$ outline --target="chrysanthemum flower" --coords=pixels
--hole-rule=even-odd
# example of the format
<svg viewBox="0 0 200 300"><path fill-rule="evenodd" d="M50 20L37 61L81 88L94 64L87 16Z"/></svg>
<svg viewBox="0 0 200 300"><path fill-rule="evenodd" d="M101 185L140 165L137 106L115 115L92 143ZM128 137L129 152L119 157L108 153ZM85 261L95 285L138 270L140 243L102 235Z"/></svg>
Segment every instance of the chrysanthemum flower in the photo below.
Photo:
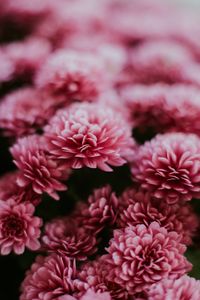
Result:
<svg viewBox="0 0 200 300"><path fill-rule="evenodd" d="M17 179L17 184L21 187L31 187L35 193L40 194L40 195L44 192L48 193L52 197L57 200L60 199L56 191L61 191L66 189L66 187L61 181L64 177L64 172L59 167L55 161L50 158L47 154L45 150L44 141L42 137L36 135L32 135L19 139L16 144L10 148L10 150L14 159L14 162L21 172Z"/></svg>
<svg viewBox="0 0 200 300"><path fill-rule="evenodd" d="M45 249L51 252L58 252L56 253L67 255L68 257L75 258L79 260L85 260L89 256L95 253L97 249L96 246L97 242L95 237L87 230L83 227L78 226L77 222L70 217L60 218L56 219L51 222L46 224L45 231L44 235L42 239L44 244Z"/></svg>
<svg viewBox="0 0 200 300"><path fill-rule="evenodd" d="M88 205L80 210L80 218L82 218L82 222L86 228L87 228L93 232L97 233L101 231L105 226L110 226L114 224L115 223L118 211L118 199L115 194L111 189L111 188L108 184L107 186L94 190L93 194L89 196L88 201Z"/></svg>
<svg viewBox="0 0 200 300"><path fill-rule="evenodd" d="M81 52L62 50L58 50L58 51L49 56L47 60L38 73L36 80L36 85L40 88L42 88L55 95L63 95L69 102L74 100L81 101L88 101L95 100L98 96L102 88L102 84L105 80L105 75L102 69L101 61L98 60L98 55L97 57L84 53L84 56Z"/></svg>
<svg viewBox="0 0 200 300"><path fill-rule="evenodd" d="M59 104L59 99L54 99L47 95L45 95L34 89L29 87L30 88L22 88L8 94L2 101L0 105L0 127L4 130L5 135L18 136L35 132L35 131L43 126L56 110L56 108Z"/></svg>
<svg viewBox="0 0 200 300"><path fill-rule="evenodd" d="M164 278L178 278L191 268L191 264L186 259L183 255L186 249L184 245L179 242L180 238L176 232L169 232L164 228L160 226L156 221L147 226L143 225L142 224L120 230L114 230L114 238L110 241L110 245L107 250L109 254L103 257L110 266L110 271L106 276L110 281L123 287L131 294L142 291L149 287L153 283L158 282Z"/></svg>
<svg viewBox="0 0 200 300"><path fill-rule="evenodd" d="M158 283L153 285L150 289L148 293L148 300L166 300L170 299L183 300L199 300L200 298L200 281L195 279L196 278L191 278L185 275L176 280L171 279L165 279Z"/></svg>
<svg viewBox="0 0 200 300"><path fill-rule="evenodd" d="M61 110L51 119L49 125L46 126L45 130L45 134L48 144L50 154L60 161L60 163L72 168L77 169L81 168L85 166L91 168L98 168L104 171L112 171L111 166L122 166L126 161L126 157L133 156L133 149L135 146L133 139L131 137L131 132L130 127L123 119L121 115L102 105L96 104L72 104L69 109Z"/></svg>
<svg viewBox="0 0 200 300"><path fill-rule="evenodd" d="M30 203L22 203L18 204L12 199L5 201L0 201L0 251L2 255L7 255L12 251L18 254L22 254L26 247L31 250L36 250L41 246L38 240L40 236L40 229L42 222L40 218L33 216L35 210L34 206Z"/></svg>
<svg viewBox="0 0 200 300"><path fill-rule="evenodd" d="M79 300L77 299L84 300L111 300L111 298L108 292L102 293L95 293L94 291L90 290L88 290L81 298L77 298L67 295L62 296L57 299L60 300Z"/></svg>
<svg viewBox="0 0 200 300"><path fill-rule="evenodd" d="M168 205L165 201L160 201L152 196L150 192L139 189L130 188L124 191L124 192L119 199L119 212L117 222L118 226L124 228L128 226L135 226L139 224L144 224L148 226L151 223L155 221L159 223L161 227L165 227L169 231L175 231L182 237L181 242L184 244L190 244L199 224L199 221L192 208L189 204L179 202L173 205Z"/></svg>
<svg viewBox="0 0 200 300"><path fill-rule="evenodd" d="M148 189L157 198L162 199L172 204L180 200L190 200L194 197L198 197L200 194L200 167L199 163L200 155L200 140L195 134L172 133L168 133L170 134L158 135L149 142L147 142L139 148L137 153L136 158L131 170L133 180L139 182L142 188Z"/></svg>
<svg viewBox="0 0 200 300"><path fill-rule="evenodd" d="M128 109L130 112L131 119L133 126L137 130L139 134L144 134L149 131L155 133L169 131L177 131L195 133L200 135L199 127L200 128L199 116L200 112L200 103L199 101L200 93L199 89L193 86L189 86L178 84L171 86L160 84L156 84L148 86L142 85L137 85L133 87L128 87L122 90L122 96Z"/></svg>
<svg viewBox="0 0 200 300"><path fill-rule="evenodd" d="M146 84L150 84L158 82L163 82L171 84L178 82L185 82L184 76L185 70L185 65L190 64L193 62L192 56L188 49L181 45L175 42L165 41L150 41L143 44L137 48L133 50L131 62L132 60L133 75L134 81Z"/></svg>
<svg viewBox="0 0 200 300"><path fill-rule="evenodd" d="M24 77L27 81L27 78L32 78L35 72L41 65L47 57L49 55L51 48L49 43L47 40L39 38L30 38L21 42L15 42L11 43L6 46L5 45L5 50L8 57L11 61L13 63L14 67L13 77Z"/></svg>
<svg viewBox="0 0 200 300"><path fill-rule="evenodd" d="M66 294L73 295L74 290L74 286L73 282L75 278L76 274L76 269L73 261L72 261L66 256L61 256L54 254L45 257L38 256L28 272L27 273L21 287L22 293L19 300L31 300L36 299L40 300L49 299L49 300L58 299L58 297Z"/></svg>
<svg viewBox="0 0 200 300"><path fill-rule="evenodd" d="M75 284L80 292L79 294L80 296L85 293L85 290L89 288L94 291L98 293L109 292L113 300L114 299L127 300L129 299L129 295L125 288L107 279L107 275L110 271L110 265L108 265L101 257L97 259L96 260L87 262L81 266L81 268L78 274L78 277L79 281L76 281Z"/></svg>

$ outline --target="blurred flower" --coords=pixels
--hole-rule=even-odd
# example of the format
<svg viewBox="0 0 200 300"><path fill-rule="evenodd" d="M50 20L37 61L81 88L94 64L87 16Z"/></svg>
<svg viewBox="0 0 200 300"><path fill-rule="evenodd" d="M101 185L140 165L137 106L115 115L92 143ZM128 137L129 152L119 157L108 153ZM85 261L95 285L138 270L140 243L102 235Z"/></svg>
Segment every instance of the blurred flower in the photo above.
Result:
<svg viewBox="0 0 200 300"><path fill-rule="evenodd" d="M52 221L46 224L45 228L45 232L42 240L44 244L45 249L51 252L55 252L72 258L76 258L78 260L86 260L88 256L92 255L97 251L96 246L97 242L95 236L88 231L84 227L78 226L77 221L69 217L59 218Z"/></svg>
<svg viewBox="0 0 200 300"><path fill-rule="evenodd" d="M169 299L184 300L188 299L193 300L199 300L200 298L200 281L193 278L191 278L185 275L175 280L171 279L165 279L158 283L153 285L150 289L148 293L148 299L151 300L167 300Z"/></svg>
<svg viewBox="0 0 200 300"><path fill-rule="evenodd" d="M164 228L160 226L156 221L147 226L143 225L142 224L120 230L114 230L114 238L110 241L110 245L107 250L109 254L105 255L104 260L111 266L106 276L110 281L119 285L127 290L131 294L143 291L154 283L166 278L177 278L184 274L187 271L191 269L191 265L183 255L186 249L186 247L180 243L180 238L176 232L169 232Z"/></svg>
<svg viewBox="0 0 200 300"><path fill-rule="evenodd" d="M20 187L24 187L31 186L34 192L41 195L44 191L45 192L58 201L59 197L56 191L62 191L66 189L66 187L60 180L64 179L63 174L64 172L59 167L56 162L47 155L45 151L45 145L44 141L41 136L33 135L19 139L16 144L10 148L11 153L14 159L14 162L21 171L17 179L17 183Z"/></svg>
<svg viewBox="0 0 200 300"><path fill-rule="evenodd" d="M102 68L103 63L96 57L91 54L84 53L80 52L63 50L58 50L58 51L49 56L45 64L43 65L36 78L36 85L40 88L42 88L55 95L63 95L69 102L78 100L79 101L87 101L96 100L102 88L102 84L105 80L105 72Z"/></svg>
<svg viewBox="0 0 200 300"><path fill-rule="evenodd" d="M5 201L0 201L0 251L2 255L7 255L12 251L18 254L22 254L26 247L31 250L35 250L39 249L40 245L38 239L40 236L40 229L42 222L40 218L33 216L35 210L34 206L30 203L22 203L18 204L12 199Z"/></svg>
<svg viewBox="0 0 200 300"><path fill-rule="evenodd" d="M133 139L131 137L131 133L130 128L120 115L108 108L97 104L73 104L67 109L60 110L50 121L49 125L45 126L45 134L49 147L50 153L64 165L77 169L81 168L85 166L91 168L99 168L104 171L112 171L111 166L122 166L126 161L126 157L130 157L134 152L133 150L135 146Z"/></svg>
<svg viewBox="0 0 200 300"><path fill-rule="evenodd" d="M172 133L168 133L170 134L158 135L150 141L139 147L136 157L135 162L133 163L131 171L133 180L139 182L142 188L144 188L152 192L155 197L166 201L170 204L175 203L180 200L184 200L187 201L192 199L192 197L198 197L200 194L200 167L199 163L200 155L200 140L195 134Z"/></svg>
<svg viewBox="0 0 200 300"><path fill-rule="evenodd" d="M6 48L5 49L6 53L13 64L14 68L13 77L22 77L26 79L27 81L27 78L32 78L32 77L36 71L47 57L49 55L51 48L49 43L47 40L39 38L33 38L35 37L22 41L24 42L13 42L4 47Z"/></svg>
<svg viewBox="0 0 200 300"><path fill-rule="evenodd" d="M2 101L0 105L0 126L4 130L5 135L18 136L33 133L38 129L42 127L52 115L56 110L56 106L60 105L59 99L55 99L36 90L32 88L21 88L7 95Z"/></svg>

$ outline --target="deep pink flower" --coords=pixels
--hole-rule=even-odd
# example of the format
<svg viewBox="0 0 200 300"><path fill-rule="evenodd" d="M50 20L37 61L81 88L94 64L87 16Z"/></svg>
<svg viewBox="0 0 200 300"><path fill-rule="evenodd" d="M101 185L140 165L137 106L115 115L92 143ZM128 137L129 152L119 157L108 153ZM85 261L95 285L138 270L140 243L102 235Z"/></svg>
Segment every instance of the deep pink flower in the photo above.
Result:
<svg viewBox="0 0 200 300"><path fill-rule="evenodd" d="M37 129L42 127L52 115L55 111L57 106L60 104L59 99L55 99L36 90L32 88L21 88L7 95L2 101L0 105L0 126L4 131L5 135L19 136L35 132Z"/></svg>
<svg viewBox="0 0 200 300"><path fill-rule="evenodd" d="M139 182L143 188L150 190L156 198L162 199L170 203L175 203L179 200L190 200L194 197L198 197L200 194L200 167L199 163L200 155L200 140L196 135L179 133L168 133L170 134L158 135L149 142L147 142L139 148L131 170L132 174L133 180Z"/></svg>
<svg viewBox="0 0 200 300"><path fill-rule="evenodd" d="M122 90L122 96L130 113L133 126L140 134L144 134L149 131L153 131L153 133L169 131L177 131L195 133L200 135L200 130L199 132L200 124L199 118L200 110L200 103L199 101L200 93L199 89L193 86L189 86L178 84L171 86L160 84L156 84L151 86L139 85L132 87L128 87Z"/></svg>
<svg viewBox="0 0 200 300"><path fill-rule="evenodd" d="M70 217L60 218L56 219L51 222L46 224L45 231L44 235L42 239L44 244L45 249L51 252L55 252L66 255L72 258L76 258L79 260L85 260L89 256L95 253L97 250L96 246L97 242L95 237L88 230L83 227L79 226L78 225L75 219Z"/></svg>
<svg viewBox="0 0 200 300"><path fill-rule="evenodd" d="M40 218L33 216L35 210L34 206L30 203L22 203L18 204L12 199L5 201L0 201L0 251L2 255L6 255L13 251L17 254L22 254L26 247L31 250L37 250L40 246L38 239L40 236L40 229L42 222Z"/></svg>
<svg viewBox="0 0 200 300"><path fill-rule="evenodd" d="M89 196L88 201L88 205L79 209L80 213L80 218L82 218L82 222L86 228L87 228L93 232L97 233L101 231L104 227L113 225L115 223L118 211L118 199L113 191L109 185L106 186L95 190L94 190L93 194Z"/></svg>
<svg viewBox="0 0 200 300"><path fill-rule="evenodd" d="M15 194L16 194L19 188L16 181L19 174L19 171L12 171L14 172L9 172L0 177L0 199L2 200L6 200L8 199Z"/></svg>
<svg viewBox="0 0 200 300"><path fill-rule="evenodd" d="M122 166L126 161L126 157L133 156L133 149L135 146L134 142L131 136L130 126L124 121L121 115L102 105L98 104L84 104L73 104L67 109L60 110L50 121L49 125L45 129L45 134L49 147L50 153L64 165L77 169L81 168L85 166L91 168L99 168L104 171L112 171L111 166Z"/></svg>
<svg viewBox="0 0 200 300"><path fill-rule="evenodd" d="M175 280L171 279L165 279L158 283L153 285L150 289L148 293L148 300L168 300L172 299L181 300L199 300L200 298L200 281L185 275Z"/></svg>
<svg viewBox="0 0 200 300"><path fill-rule="evenodd" d="M13 75L15 77L22 77L22 76L26 79L33 76L35 72L41 65L47 57L49 55L51 48L49 43L47 40L39 38L30 38L21 42L13 42L9 44L5 48L6 53L10 59L14 66L14 70Z"/></svg>
<svg viewBox="0 0 200 300"><path fill-rule="evenodd" d="M184 244L192 244L192 238L196 232L199 222L197 216L194 212L191 205L184 203L179 202L173 205L168 205L165 201L161 201L153 197L150 192L139 189L130 188L124 191L124 192L119 199L119 212L117 222L118 226L124 228L128 226L134 226L140 224L144 224L148 226L151 222L155 221L159 223L161 227L165 227L169 231L175 231L182 237L181 242Z"/></svg>
<svg viewBox="0 0 200 300"><path fill-rule="evenodd" d="M186 249L184 245L180 243L180 238L176 232L169 232L164 228L160 226L156 221L147 226L142 224L120 230L114 230L114 238L110 241L110 245L107 250L109 254L105 255L104 259L110 266L110 272L108 272L106 276L110 281L119 285L127 290L129 294L133 294L136 292L140 292L149 287L153 283L158 282L164 278L177 278L184 274L187 271L191 269L191 265L183 255Z"/></svg>
<svg viewBox="0 0 200 300"><path fill-rule="evenodd" d="M49 299L49 300L58 299L58 297L66 294L73 295L74 289L74 281L76 274L76 269L73 261L72 261L66 256L61 256L54 254L44 257L38 256L28 272L22 284L21 289L22 293L19 300L31 300L36 299L40 300Z"/></svg>
<svg viewBox="0 0 200 300"><path fill-rule="evenodd" d="M58 95L62 95L69 101L77 100L80 101L88 101L95 100L98 96L102 88L102 84L105 80L105 77L100 59L100 57L96 57L90 54L84 53L84 55L80 52L63 50L59 50L48 57L46 63L42 67L37 76L36 81L37 86L46 90L53 94Z"/></svg>
<svg viewBox="0 0 200 300"><path fill-rule="evenodd" d="M44 192L48 193L52 197L58 201L59 197L56 191L61 191L66 189L66 187L60 180L64 179L63 171L59 167L56 162L51 159L46 153L45 148L45 142L42 137L36 135L32 135L24 138L19 139L16 144L10 148L10 150L14 159L14 162L21 172L17 179L17 184L21 187L32 187L33 191L38 194L42 194Z"/></svg>

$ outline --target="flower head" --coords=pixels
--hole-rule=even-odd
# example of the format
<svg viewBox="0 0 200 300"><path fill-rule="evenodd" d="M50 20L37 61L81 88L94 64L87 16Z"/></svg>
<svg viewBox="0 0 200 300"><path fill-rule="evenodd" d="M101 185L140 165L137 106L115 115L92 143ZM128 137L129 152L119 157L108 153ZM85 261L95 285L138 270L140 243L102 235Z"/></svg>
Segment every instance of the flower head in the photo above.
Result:
<svg viewBox="0 0 200 300"><path fill-rule="evenodd" d="M45 247L48 251L66 255L71 258L75 258L78 260L85 260L89 256L96 252L96 238L87 230L83 227L78 226L76 221L69 217L61 218L56 219L51 222L46 224L45 231L44 235L42 239Z"/></svg>
<svg viewBox="0 0 200 300"><path fill-rule="evenodd" d="M160 226L156 221L147 226L143 225L142 224L120 230L114 230L114 238L110 241L110 245L107 250L109 254L104 257L105 261L110 265L110 271L106 276L111 282L115 283L124 288L131 294L142 291L149 287L153 283L158 282L164 278L178 278L191 268L191 264L186 259L183 255L186 249L184 245L180 243L180 238L176 232L169 232L164 228Z"/></svg>
<svg viewBox="0 0 200 300"><path fill-rule="evenodd" d="M46 63L42 67L37 76L36 81L37 86L46 90L55 95L62 95L69 101L77 100L80 101L88 101L95 100L99 94L101 90L101 86L104 79L104 74L100 63L96 57L88 54L84 54L74 51L59 50L48 57Z"/></svg>
<svg viewBox="0 0 200 300"><path fill-rule="evenodd" d="M21 88L16 91L12 92L5 97L2 101L0 107L0 125L6 135L17 136L21 136L27 134L34 133L37 129L42 127L56 110L56 106L58 101L54 100L50 97L48 95L44 95L40 92L32 88Z"/></svg>
<svg viewBox="0 0 200 300"><path fill-rule="evenodd" d="M44 192L48 193L48 194L58 201L59 197L56 191L61 191L66 189L66 186L59 181L63 179L63 170L60 169L55 161L52 160L46 153L44 145L44 141L41 137L36 135L31 136L25 137L18 140L17 143L12 146L10 150L14 159L14 162L21 172L17 179L17 184L21 187L25 187L30 186L34 192L41 195Z"/></svg>
<svg viewBox="0 0 200 300"><path fill-rule="evenodd" d="M50 121L49 125L46 126L45 130L45 134L49 147L49 152L64 165L77 169L81 168L85 166L91 168L99 168L104 171L112 171L111 166L122 166L126 161L126 157L133 155L134 142L131 137L131 133L129 125L123 120L121 115L119 115L107 107L97 104L73 104L67 109L60 110Z"/></svg>
<svg viewBox="0 0 200 300"><path fill-rule="evenodd" d="M191 299L189 300L199 300L200 298L200 281L193 278L191 278L185 275L176 280L172 279L165 279L158 283L153 285L150 289L148 293L148 299L151 300L166 300L170 299L183 300Z"/></svg>
<svg viewBox="0 0 200 300"><path fill-rule="evenodd" d="M164 201L160 201L152 196L150 192L139 189L130 188L124 191L122 195L119 199L119 212L117 222L118 226L124 228L127 226L135 226L139 224L144 224L148 226L151 223L155 221L159 223L161 227L165 227L169 231L175 231L182 237L181 242L184 244L190 244L199 224L197 216L192 209L191 205L184 203L179 202L173 205L169 205Z"/></svg>
<svg viewBox="0 0 200 300"><path fill-rule="evenodd" d="M195 134L172 133L168 133L170 134L158 135L149 142L147 142L138 149L135 162L132 167L131 171L132 171L133 180L141 183L142 188L148 189L157 198L166 200L169 203L175 203L180 200L190 200L194 197L198 197L200 194L200 166L199 162L200 156L200 140Z"/></svg>
<svg viewBox="0 0 200 300"><path fill-rule="evenodd" d="M75 278L76 274L76 269L73 262L66 256L61 256L55 254L45 257L38 256L28 272L27 273L21 287L22 293L19 300L30 300L35 299L42 300L47 299L51 300L56 299L60 296L67 294L72 295L74 291L74 286L73 282Z"/></svg>
<svg viewBox="0 0 200 300"><path fill-rule="evenodd" d="M33 204L27 202L18 204L12 199L5 201L0 201L0 251L2 255L7 255L12 251L18 254L22 254L26 247L31 250L37 250L40 246L38 239L40 236L40 227L42 224L41 218L33 216L35 209Z"/></svg>

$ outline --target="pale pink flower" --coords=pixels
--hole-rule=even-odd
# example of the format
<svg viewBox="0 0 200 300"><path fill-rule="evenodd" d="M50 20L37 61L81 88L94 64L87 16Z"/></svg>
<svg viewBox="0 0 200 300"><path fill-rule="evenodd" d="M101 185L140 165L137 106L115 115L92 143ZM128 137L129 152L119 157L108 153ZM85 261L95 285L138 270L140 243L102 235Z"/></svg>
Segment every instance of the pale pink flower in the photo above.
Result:
<svg viewBox="0 0 200 300"><path fill-rule="evenodd" d="M31 79L36 71L41 65L50 53L51 47L48 41L44 39L31 37L27 39L22 42L13 42L5 46L5 50L8 57L11 61L13 63L14 67L13 77L22 77L26 79L29 78Z"/></svg>
<svg viewBox="0 0 200 300"><path fill-rule="evenodd" d="M114 238L110 241L110 245L107 250L109 254L105 255L104 259L110 266L110 270L106 276L111 282L115 283L124 288L131 294L143 291L154 283L158 282L164 278L177 278L184 274L191 269L191 265L183 255L186 250L186 247L180 243L180 236L175 232L169 232L164 228L160 226L156 221L147 226L142 224L114 231Z"/></svg>
<svg viewBox="0 0 200 300"><path fill-rule="evenodd" d="M200 195L200 167L199 163L200 155L200 140L195 134L173 133L158 135L150 141L139 147L138 151L135 156L135 162L133 163L131 171L133 180L139 182L142 188L149 189L155 197L172 204L180 200L188 201L189 200Z"/></svg>
<svg viewBox="0 0 200 300"><path fill-rule="evenodd" d="M150 192L140 189L131 188L124 191L124 192L119 199L119 212L117 221L118 227L124 228L128 226L134 226L140 224L144 224L148 226L151 222L155 221L159 223L161 227L165 227L169 231L175 231L182 237L181 240L182 243L187 245L192 243L192 238L195 234L197 230L199 223L197 216L194 212L191 205L184 203L179 202L173 205L168 205L165 201L161 201L152 196Z"/></svg>
<svg viewBox="0 0 200 300"><path fill-rule="evenodd" d="M85 166L91 168L98 168L104 171L112 171L111 166L121 166L126 162L126 158L133 156L135 144L131 136L131 132L130 127L120 114L119 115L111 109L99 104L84 103L82 104L73 104L67 109L60 110L50 121L49 124L45 128L45 134L48 144L50 154L56 158L62 164L75 169L81 168Z"/></svg>
<svg viewBox="0 0 200 300"><path fill-rule="evenodd" d="M200 298L200 281L185 275L176 280L172 279L164 279L160 282L156 284L152 285L148 293L148 300L168 300L172 299L181 300L199 300Z"/></svg>
<svg viewBox="0 0 200 300"><path fill-rule="evenodd" d="M101 63L100 57L95 57L94 55L70 50L58 50L48 57L47 61L45 63L39 71L36 80L36 84L38 87L46 90L54 95L62 95L66 100L71 101L89 101L96 100L102 89L102 85L105 80L104 70Z"/></svg>
<svg viewBox="0 0 200 300"><path fill-rule="evenodd" d="M12 251L18 254L22 254L26 247L31 250L35 250L39 249L40 245L38 240L40 236L40 228L42 224L42 220L38 217L33 216L35 209L32 204L27 202L18 204L12 199L5 201L0 201L0 251L2 255L7 255Z"/></svg>
<svg viewBox="0 0 200 300"><path fill-rule="evenodd" d="M111 298L108 292L102 293L95 293L94 291L90 290L88 290L81 298L77 298L67 295L62 296L57 299L60 300L79 300L77 299L84 300L111 300Z"/></svg>
<svg viewBox="0 0 200 300"><path fill-rule="evenodd" d="M140 82L146 84L150 84L158 82L163 82L171 84L178 82L185 82L184 76L185 70L185 65L191 64L193 62L193 58L190 52L187 48L173 41L151 41L144 43L136 49L133 49L131 62L133 70L133 81Z"/></svg>
<svg viewBox="0 0 200 300"><path fill-rule="evenodd" d="M64 177L64 172L59 167L55 161L50 158L47 154L45 150L45 143L42 137L36 135L32 135L19 139L16 144L10 148L11 153L14 159L14 162L21 172L17 179L17 184L21 187L31 187L34 192L40 195L44 192L48 193L52 197L57 200L60 199L56 191L61 191L66 189L66 187L61 181Z"/></svg>
<svg viewBox="0 0 200 300"><path fill-rule="evenodd" d="M74 280L76 276L76 270L74 262L70 260L67 256L61 256L54 254L46 257L38 256L35 261L32 265L30 270L28 271L24 280L22 284L21 289L22 293L19 300L31 300L36 299L40 300L49 299L49 300L58 299L58 297L66 294L73 295L74 290Z"/></svg>
<svg viewBox="0 0 200 300"><path fill-rule="evenodd" d="M43 94L37 90L30 87L25 87L27 88L22 88L10 93L6 97L2 99L0 106L0 125L3 130L5 135L15 136L19 136L35 132L35 131L43 126L56 110L56 106L60 104L58 99L53 99L52 97Z"/></svg>
<svg viewBox="0 0 200 300"><path fill-rule="evenodd" d="M44 246L47 251L54 252L79 260L86 260L88 256L94 254L97 250L96 246L97 242L95 236L89 231L83 227L78 225L75 218L75 220L69 216L70 217L59 218L52 221L46 224L45 228L45 232L42 239Z"/></svg>

